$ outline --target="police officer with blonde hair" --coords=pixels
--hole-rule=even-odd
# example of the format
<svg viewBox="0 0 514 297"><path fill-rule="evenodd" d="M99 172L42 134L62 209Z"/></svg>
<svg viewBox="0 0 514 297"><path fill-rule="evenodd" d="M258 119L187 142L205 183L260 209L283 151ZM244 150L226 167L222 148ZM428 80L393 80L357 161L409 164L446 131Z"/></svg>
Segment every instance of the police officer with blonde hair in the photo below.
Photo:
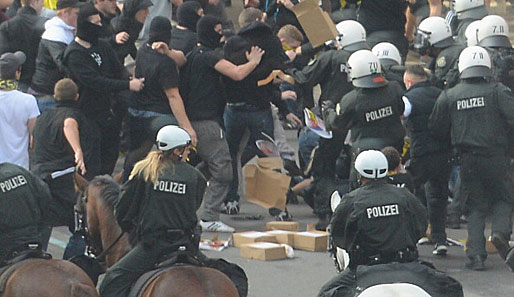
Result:
<svg viewBox="0 0 514 297"><path fill-rule="evenodd" d="M454 87L441 93L435 105L429 121L429 129L442 140L450 141L460 156L461 164L460 170L461 188L466 198L464 209L468 222L467 255L470 261L465 265L472 270L485 270L484 263L487 256L484 233L486 215L492 211L492 221L491 230L493 243L499 251L499 255L505 260L509 251L509 240L512 230L510 217L514 203L513 197L509 197L507 178L509 159L509 143L512 143L512 135L508 132L514 130L514 96L511 90L501 83L487 80L491 77L491 60L486 50L478 46L467 47L460 55L458 65L461 82Z"/></svg>

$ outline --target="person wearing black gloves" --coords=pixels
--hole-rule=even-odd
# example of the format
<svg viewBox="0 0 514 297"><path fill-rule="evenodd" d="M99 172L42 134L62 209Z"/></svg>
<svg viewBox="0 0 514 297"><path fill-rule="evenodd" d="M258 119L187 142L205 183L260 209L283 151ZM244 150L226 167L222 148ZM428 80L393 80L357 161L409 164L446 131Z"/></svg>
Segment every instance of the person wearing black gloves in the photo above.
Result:
<svg viewBox="0 0 514 297"><path fill-rule="evenodd" d="M50 192L46 184L41 180L22 167L9 163L0 163L0 231L0 242L0 267L4 265L6 260L12 258L13 254L29 249L43 249L41 244L40 227L44 224L43 221L49 217L48 208L51 197Z"/></svg>
<svg viewBox="0 0 514 297"><path fill-rule="evenodd" d="M388 168L387 160L383 153L373 150L368 150L360 153L355 160L355 168L358 173L361 187L343 196L340 203L335 210L330 223L330 232L336 246L346 250L350 257L350 263L346 269L324 285L320 290L318 297L347 296L356 296L352 294L356 284L356 274L357 266L362 265L368 266L395 262L404 263L416 261L418 257L417 242L425 233L427 225L426 210L416 197L407 190L387 183L386 179Z"/></svg>
<svg viewBox="0 0 514 297"><path fill-rule="evenodd" d="M198 2L194 1L188 1L179 6L177 13L178 25L174 27L171 32L171 41L169 45L171 48L182 51L186 56L196 45L197 41L196 26L198 21L204 14L203 9Z"/></svg>
<svg viewBox="0 0 514 297"><path fill-rule="evenodd" d="M487 257L484 234L485 218L492 211L491 238L501 257L505 260L510 249L509 240L512 230L511 215L514 204L514 199L509 193L510 181L508 177L510 145L513 135L508 131L514 131L514 96L509 88L500 83L487 80L491 75L491 61L488 53L483 47L473 46L463 50L459 57L458 67L460 74L461 82L454 87L441 93L437 100L429 120L429 127L434 135L444 141L450 141L460 156L460 168L461 190L467 198L463 205L467 219L468 236L466 253L469 259L465 266L474 270L485 270L484 262Z"/></svg>
<svg viewBox="0 0 514 297"><path fill-rule="evenodd" d="M80 94L79 105L86 116L93 121L100 133L101 159L101 174L111 174L118 157L119 135L120 128L115 120L111 107L113 96L117 93L124 90L139 91L144 87L144 78L134 78L129 80L127 71L119 62L111 46L107 43L99 39L101 31L101 21L99 13L93 6L88 4L81 7L77 21L77 30L75 39L66 49L63 62L67 73L72 80L78 85Z"/></svg>
<svg viewBox="0 0 514 297"><path fill-rule="evenodd" d="M115 34L118 34L125 31L128 35L128 38L122 43L113 44L113 47L121 64L124 64L125 57L129 55L134 59L136 58L137 50L135 43L142 29L149 11L149 7L154 4L149 0L126 0L124 3L123 8L120 15L112 19L111 23Z"/></svg>

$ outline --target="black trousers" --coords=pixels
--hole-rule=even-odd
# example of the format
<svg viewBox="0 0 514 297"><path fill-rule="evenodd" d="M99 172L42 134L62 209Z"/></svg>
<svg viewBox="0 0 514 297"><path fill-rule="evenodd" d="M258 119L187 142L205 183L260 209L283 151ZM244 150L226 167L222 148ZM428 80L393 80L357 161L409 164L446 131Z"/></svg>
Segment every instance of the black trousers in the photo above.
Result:
<svg viewBox="0 0 514 297"><path fill-rule="evenodd" d="M413 157L408 171L412 175L415 185L415 194L418 196L423 187L426 198L428 211L429 221L432 227L432 235L434 243L446 241L446 234L445 229L447 209L448 191L448 182L451 169L448 153L434 153L417 158Z"/></svg>

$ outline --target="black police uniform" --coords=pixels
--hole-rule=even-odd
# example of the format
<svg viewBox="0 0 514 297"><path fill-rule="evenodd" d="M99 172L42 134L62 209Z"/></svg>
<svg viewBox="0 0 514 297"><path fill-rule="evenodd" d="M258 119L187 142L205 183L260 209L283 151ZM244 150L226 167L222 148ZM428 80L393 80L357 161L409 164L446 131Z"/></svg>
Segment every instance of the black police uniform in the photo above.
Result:
<svg viewBox="0 0 514 297"><path fill-rule="evenodd" d="M498 232L509 238L512 231L510 217L514 200L507 195L507 173L509 161L507 154L509 139L508 129L514 130L514 96L511 91L501 83L488 82L480 78L474 78L464 80L453 88L441 93L430 116L429 127L441 140L450 138L453 146L457 149L461 159L460 175L462 193L468 197L464 208L467 215L468 229L467 255L474 261L481 255L482 260L486 258L484 230L485 224L485 217L488 211L492 208L492 233Z"/></svg>
<svg viewBox="0 0 514 297"><path fill-rule="evenodd" d="M456 43L444 48L437 56L432 62L429 68L433 74L432 80L432 84L441 89L453 87L458 82L459 74L457 66L458 60L460 53L466 46Z"/></svg>
<svg viewBox="0 0 514 297"><path fill-rule="evenodd" d="M174 166L163 170L155 184L150 181L145 181L141 173L123 185L119 200L115 210L116 217L123 231L129 231L135 227L138 241L135 247L118 262L108 270L99 290L101 296L106 297L111 296L116 297L127 296L131 286L143 273L152 269L162 256L177 250L181 246L195 253L198 249L193 238L198 219L196 213L202 202L206 186L206 181L202 174L189 164L182 162L175 162Z"/></svg>
<svg viewBox="0 0 514 297"><path fill-rule="evenodd" d="M507 86L512 90L514 89L514 48L500 47L496 48L488 47L484 47L488 52L491 58L492 72L492 76L495 81L500 82Z"/></svg>
<svg viewBox="0 0 514 297"><path fill-rule="evenodd" d="M428 80L414 84L404 96L408 100L412 107L411 112L405 119L405 123L411 143L410 151L411 159L410 165L408 169L414 179L416 196L423 200L423 192L425 192L429 217L432 228L432 236L435 243L446 242L445 228L448 191L448 181L451 168L449 164L449 142L443 142L433 137L428 128L428 121L434 105L442 89L431 86Z"/></svg>
<svg viewBox="0 0 514 297"><path fill-rule="evenodd" d="M350 262L348 268L324 285L317 297L340 296L347 296L352 290L355 285L355 271L358 265L371 265L398 262L408 262L415 261L418 256L416 245L417 241L424 235L427 226L426 211L417 198L406 189L397 187L387 183L385 179L372 180L361 187L342 197L341 203L336 209L331 220L331 235L336 246L346 250L350 256Z"/></svg>
<svg viewBox="0 0 514 297"><path fill-rule="evenodd" d="M2 262L10 257L12 253L27 249L27 244L32 243L41 243L39 228L43 225L43 220L48 217L48 207L50 199L50 193L48 188L44 182L22 167L8 163L0 163L0 170L0 266L2 266Z"/></svg>
<svg viewBox="0 0 514 297"><path fill-rule="evenodd" d="M402 88L398 83L393 81L382 87L374 88L358 88L345 95L341 100L336 109L328 109L324 110L323 115L327 129L337 131L347 131L351 128L352 154L353 161L360 151L370 149L381 149L387 146L394 146L398 151L402 150L405 132L401 122L400 117L403 113L404 109L404 104L401 98L404 92ZM352 166L350 181L350 188L354 189L358 186L356 183L356 173Z"/></svg>

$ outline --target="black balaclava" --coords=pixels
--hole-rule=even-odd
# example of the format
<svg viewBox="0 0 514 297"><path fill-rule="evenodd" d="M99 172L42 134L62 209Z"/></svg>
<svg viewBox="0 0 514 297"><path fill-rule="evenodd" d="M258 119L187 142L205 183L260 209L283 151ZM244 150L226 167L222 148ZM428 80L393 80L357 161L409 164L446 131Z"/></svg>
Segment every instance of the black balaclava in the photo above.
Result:
<svg viewBox="0 0 514 297"><path fill-rule="evenodd" d="M185 27L194 32L196 32L196 26L198 21L201 17L197 13L201 6L198 2L194 1L188 1L179 6L177 13L178 25Z"/></svg>
<svg viewBox="0 0 514 297"><path fill-rule="evenodd" d="M149 32L149 39L148 43L151 44L151 43L160 41L169 44L171 39L171 31L172 27L170 22L168 18L161 16L155 16L151 22Z"/></svg>
<svg viewBox="0 0 514 297"><path fill-rule="evenodd" d="M77 18L77 23L76 36L83 40L95 45L99 42L98 41L102 29L102 26L91 23L88 19L91 16L100 13L96 9L92 3L90 3L81 7Z"/></svg>
<svg viewBox="0 0 514 297"><path fill-rule="evenodd" d="M213 16L207 15L200 18L197 24L197 39L199 43L208 48L212 48L213 49L218 48L222 46L221 42L220 42L222 35L213 30L217 24L221 24L221 20Z"/></svg>

